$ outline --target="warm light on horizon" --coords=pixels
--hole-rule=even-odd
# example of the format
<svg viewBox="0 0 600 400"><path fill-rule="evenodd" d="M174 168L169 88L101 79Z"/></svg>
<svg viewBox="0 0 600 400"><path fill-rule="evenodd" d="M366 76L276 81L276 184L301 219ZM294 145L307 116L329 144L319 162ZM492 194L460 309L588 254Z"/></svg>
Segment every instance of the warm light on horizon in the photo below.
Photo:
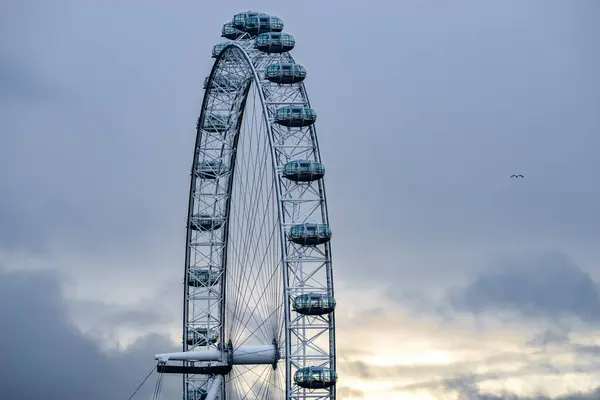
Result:
<svg viewBox="0 0 600 400"><path fill-rule="evenodd" d="M585 326L569 335L572 343L558 343L535 346L530 343L531 337L550 328L550 321L512 318L513 323L503 323L493 314L480 316L481 320L467 314L457 314L454 320L449 322L434 314L414 315L397 304L390 304L377 288L367 288L369 302L364 301L351 312L341 312L338 316L338 329L337 334L339 389L350 391L343 399L352 400L436 400L440 399L455 400L469 399L466 394L446 388L443 381L482 374L475 386L480 394L496 395L507 393L523 396L544 395L552 399L582 391L592 391L597 387L598 379L592 372L576 372L577 366L592 371L595 365L593 359L575 352L573 344L598 345L600 333ZM116 350L115 345L117 339L121 351L147 333L167 334L175 348L181 345L180 324L172 324L143 332L123 329L109 334L91 330L90 324L78 324L82 330L94 334L95 338L103 342L105 350ZM340 298L356 296L356 291L342 284ZM157 354L164 349L156 349Z"/></svg>

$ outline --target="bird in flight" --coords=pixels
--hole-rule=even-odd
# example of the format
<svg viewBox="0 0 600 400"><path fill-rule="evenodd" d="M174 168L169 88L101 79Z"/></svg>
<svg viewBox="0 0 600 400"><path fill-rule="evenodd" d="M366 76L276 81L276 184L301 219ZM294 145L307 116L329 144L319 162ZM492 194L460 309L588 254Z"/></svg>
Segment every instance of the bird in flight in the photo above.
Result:
<svg viewBox="0 0 600 400"><path fill-rule="evenodd" d="M514 175L511 175L511 178L524 178L524 176L520 174L516 175L512 174Z"/></svg>

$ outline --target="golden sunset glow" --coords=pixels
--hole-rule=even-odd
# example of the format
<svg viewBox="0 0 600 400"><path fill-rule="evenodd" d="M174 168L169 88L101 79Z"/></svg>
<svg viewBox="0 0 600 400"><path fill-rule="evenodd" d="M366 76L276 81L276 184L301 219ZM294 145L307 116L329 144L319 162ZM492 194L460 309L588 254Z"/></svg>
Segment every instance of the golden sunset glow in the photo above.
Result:
<svg viewBox="0 0 600 400"><path fill-rule="evenodd" d="M591 391L598 385L598 375L591 372L578 372L573 370L576 365L594 371L594 357L576 353L573 345L597 344L600 331L582 331L570 334L570 342L562 344L534 345L530 343L532 337L553 326L549 321L512 317L512 323L502 323L499 315L489 314L476 318L470 315L457 313L449 323L434 315L416 315L385 298L376 287L369 295L370 304L362 303L361 309L349 312L339 321L338 342L339 387L348 399L405 399L410 400L465 399L456 391L444 384L452 379L472 377L479 393L495 395L508 394L523 396L543 395L554 398L583 391ZM356 296L352 287L346 287L339 297ZM341 306L340 315L348 310Z"/></svg>

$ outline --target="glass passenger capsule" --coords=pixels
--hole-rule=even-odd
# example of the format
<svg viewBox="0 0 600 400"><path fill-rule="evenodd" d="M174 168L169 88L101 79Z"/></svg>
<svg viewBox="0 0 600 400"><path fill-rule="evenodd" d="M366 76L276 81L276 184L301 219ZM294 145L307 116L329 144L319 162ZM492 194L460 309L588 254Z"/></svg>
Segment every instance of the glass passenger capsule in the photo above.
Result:
<svg viewBox="0 0 600 400"><path fill-rule="evenodd" d="M225 218L221 216L214 216L203 214L196 214L191 217L191 221L190 228L197 231L209 231L218 229L225 223Z"/></svg>
<svg viewBox="0 0 600 400"><path fill-rule="evenodd" d="M213 84L211 89L219 92L228 93L234 92L238 90L241 85L241 80L236 77L231 77L231 78L220 75L213 77ZM205 77L203 85L204 89L208 89L209 81L209 77Z"/></svg>
<svg viewBox="0 0 600 400"><path fill-rule="evenodd" d="M213 46L212 54L212 58L217 58L221 53L224 49L226 47L232 43L228 42L224 42Z"/></svg>
<svg viewBox="0 0 600 400"><path fill-rule="evenodd" d="M272 82L280 84L291 84L303 81L306 77L307 71L303 66L293 63L278 63L269 65L266 69L264 75L266 79Z"/></svg>
<svg viewBox="0 0 600 400"><path fill-rule="evenodd" d="M199 178L212 180L217 178L224 174L227 170L227 168L222 161L218 160L209 161L203 160L198 160L196 167L196 174Z"/></svg>
<svg viewBox="0 0 600 400"><path fill-rule="evenodd" d="M193 389L189 389L188 392L188 400L205 400L207 397L208 393L206 389L202 388L195 388Z"/></svg>
<svg viewBox="0 0 600 400"><path fill-rule="evenodd" d="M305 106L292 105L278 108L275 113L274 120L275 118L275 123L289 127L303 127L311 125L315 122L317 117L316 113L312 108Z"/></svg>
<svg viewBox="0 0 600 400"><path fill-rule="evenodd" d="M332 234L331 230L327 224L303 223L305 224L300 224L294 225L289 229L288 239L294 243L306 246L313 246L326 243L331 239Z"/></svg>
<svg viewBox="0 0 600 400"><path fill-rule="evenodd" d="M244 33L243 31L238 29L234 27L233 26L231 22L227 22L229 23L225 23L222 27L221 33L221 37L232 40L235 40L242 36Z"/></svg>
<svg viewBox="0 0 600 400"><path fill-rule="evenodd" d="M293 36L287 33L279 32L269 32L267 33L263 33L257 36L255 40L255 48L261 51L269 53L283 53L289 51L293 49L295 45L295 40Z"/></svg>
<svg viewBox="0 0 600 400"><path fill-rule="evenodd" d="M334 311L336 305L336 301L333 297L326 294L316 293L307 293L295 297L293 304L294 311L304 315L322 315L330 313Z"/></svg>
<svg viewBox="0 0 600 400"><path fill-rule="evenodd" d="M227 121L229 117L226 115L209 114L205 116L205 117L202 129L208 132L215 133L222 133L226 131L228 127Z"/></svg>
<svg viewBox="0 0 600 400"><path fill-rule="evenodd" d="M232 20L232 27L241 30L243 29L245 21L248 17L257 16L261 13L258 12L248 11L247 12L243 12L235 14Z"/></svg>
<svg viewBox="0 0 600 400"><path fill-rule="evenodd" d="M281 32L283 29L283 23L281 19L277 17L266 14L261 14L250 16L245 19L242 30L252 35L255 35L270 32Z"/></svg>
<svg viewBox="0 0 600 400"><path fill-rule="evenodd" d="M322 178L325 173L325 169L324 165L318 162L305 160L298 160L294 161L291 161L285 164L282 171L282 174L284 178L297 182L311 182Z"/></svg>
<svg viewBox="0 0 600 400"><path fill-rule="evenodd" d="M208 267L194 268L190 268L188 272L188 285L192 287L208 287L216 285L220 280L220 268L213 266L212 268Z"/></svg>
<svg viewBox="0 0 600 400"><path fill-rule="evenodd" d="M211 344L216 343L218 337L216 332L205 327L195 327L193 328L189 328L187 332L187 336L186 341L189 346L205 346L210 343Z"/></svg>
<svg viewBox="0 0 600 400"><path fill-rule="evenodd" d="M336 384L337 378L337 374L333 369L324 367L312 366L298 369L294 375L294 380L297 385L303 388L310 389L322 389L330 387Z"/></svg>

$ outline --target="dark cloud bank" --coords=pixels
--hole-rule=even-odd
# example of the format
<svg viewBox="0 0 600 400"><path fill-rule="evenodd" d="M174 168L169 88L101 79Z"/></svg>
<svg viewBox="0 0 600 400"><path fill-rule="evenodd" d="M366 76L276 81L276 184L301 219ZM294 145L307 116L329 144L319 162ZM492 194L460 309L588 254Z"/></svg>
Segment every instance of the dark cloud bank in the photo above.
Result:
<svg viewBox="0 0 600 400"><path fill-rule="evenodd" d="M496 395L482 394L477 385L477 382L480 377L474 375L470 376L463 376L447 380L441 384L447 389L453 389L458 390L462 395L471 396L467 399L490 400L597 400L600 396L600 388L591 392L584 392L556 397L538 396L528 397L518 396L506 393Z"/></svg>
<svg viewBox="0 0 600 400"><path fill-rule="evenodd" d="M467 286L454 291L450 295L450 303L458 309L474 312L491 311L505 309L517 310L527 316L555 318L573 316L589 323L596 323L600 321L600 299L598 287L590 275L579 267L566 255L554 252L535 255L502 257L497 259L489 269L479 275Z"/></svg>
<svg viewBox="0 0 600 400"><path fill-rule="evenodd" d="M2 359L0 379L0 398L8 400L27 400L41 398L52 400L85 399L90 400L127 399L154 365L153 354L165 351L177 351L169 340L159 335L149 335L140 339L123 351L103 352L97 342L82 333L72 324L67 315L68 303L62 296L58 277L52 272L46 271L7 273L0 271L0 352ZM163 386L163 398L178 398L180 393L179 378L166 376ZM133 399L148 398L154 389L156 378L156 372Z"/></svg>
<svg viewBox="0 0 600 400"><path fill-rule="evenodd" d="M560 252L542 252L544 253L503 255L493 259L490 266L476 275L465 285L450 288L439 302L427 294L426 288L409 291L398 291L395 286L389 288L387 292L388 297L417 314L430 313L437 313L449 318L457 311L477 314L511 311L521 316L553 320L559 328L562 320L577 318L586 325L594 325L600 322L600 286L587 271L579 266L568 256ZM562 337L564 333L556 331L548 334ZM558 337L550 337L543 340L557 341ZM591 270L596 266L589 266Z"/></svg>
<svg viewBox="0 0 600 400"><path fill-rule="evenodd" d="M447 382L446 387L450 389L456 389L460 390L461 394L466 395L468 399L489 400L596 400L600 398L600 388L590 393L582 393L550 398L546 396L524 397L507 394L494 395L482 394L476 386L472 385L469 378L460 378Z"/></svg>

